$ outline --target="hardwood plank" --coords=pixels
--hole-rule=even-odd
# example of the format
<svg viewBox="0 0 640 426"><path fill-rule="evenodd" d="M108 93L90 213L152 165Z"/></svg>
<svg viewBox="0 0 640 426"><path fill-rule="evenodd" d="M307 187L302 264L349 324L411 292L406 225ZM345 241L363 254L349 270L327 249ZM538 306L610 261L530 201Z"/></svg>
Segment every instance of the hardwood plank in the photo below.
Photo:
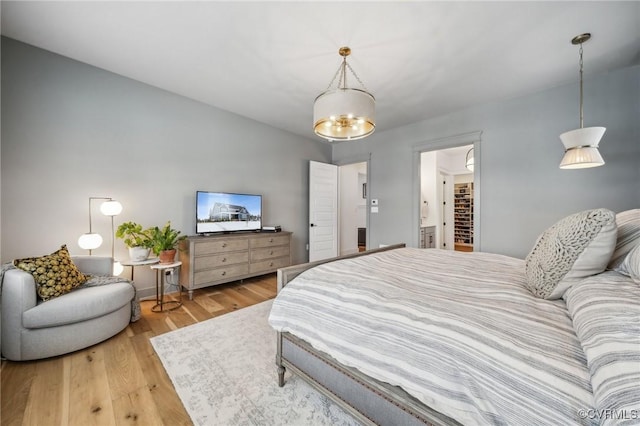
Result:
<svg viewBox="0 0 640 426"><path fill-rule="evenodd" d="M155 404L158 415L163 419L164 424L170 425L179 424L191 424L191 421L186 411L182 405L168 376L154 350L149 340L150 336L144 339L142 335L132 339L142 371L147 381L147 387Z"/></svg>
<svg viewBox="0 0 640 426"><path fill-rule="evenodd" d="M30 393L31 386L37 374L36 368L37 362L24 362L20 363L8 361L3 361L3 365L1 379L1 403L0 405L2 425L21 425L27 405L28 398Z"/></svg>
<svg viewBox="0 0 640 426"><path fill-rule="evenodd" d="M261 303L259 302L265 299L259 295L248 288L246 284L244 285L238 286L237 288L233 289L233 291L238 293L244 297L248 300L250 300L252 304Z"/></svg>
<svg viewBox="0 0 640 426"><path fill-rule="evenodd" d="M263 300L272 298L275 293L276 289L275 288L271 289L264 286L257 282L250 282L252 283L247 283L243 285L243 287L259 296Z"/></svg>
<svg viewBox="0 0 640 426"><path fill-rule="evenodd" d="M234 300L236 305L237 305L241 308L253 305L259 302L261 298L257 298L253 293L247 291L240 286L233 289L229 289L225 294Z"/></svg>
<svg viewBox="0 0 640 426"><path fill-rule="evenodd" d="M116 425L120 426L141 425L159 425L164 424L156 408L150 391L146 385L141 388L124 395L113 401L114 414Z"/></svg>
<svg viewBox="0 0 640 426"><path fill-rule="evenodd" d="M194 301L209 313L209 317L213 316L210 314L217 314L220 312L225 310L224 306L216 301L213 297L215 295L221 295L220 291L215 293L211 293L204 295L199 295L194 297Z"/></svg>
<svg viewBox="0 0 640 426"><path fill-rule="evenodd" d="M205 321L213 317L212 316L209 311L202 306L198 300L189 300L186 297L183 301L183 306L186 311L198 322Z"/></svg>
<svg viewBox="0 0 640 426"><path fill-rule="evenodd" d="M71 375L69 400L72 405L69 415L69 425L115 425L113 410L104 358L103 345L99 344L87 349L71 354Z"/></svg>
<svg viewBox="0 0 640 426"><path fill-rule="evenodd" d="M151 308L156 304L154 299L154 301L146 301L141 304L141 309L144 316L150 328L154 335L159 335L171 331L172 329L165 320L168 311L164 312L159 312L157 313L152 311Z"/></svg>
<svg viewBox="0 0 640 426"><path fill-rule="evenodd" d="M22 421L22 425L60 424L63 414L63 401L67 398L63 398L63 394L56 391L64 380L63 375L63 359L61 357L38 361L35 365L36 371L36 375L31 385L29 396L25 410L25 415ZM38 407L37 411L34 407Z"/></svg>
<svg viewBox="0 0 640 426"><path fill-rule="evenodd" d="M109 373L107 377L108 381L111 399L114 400L118 399L145 386L145 380L140 368L136 354L130 338L127 335L125 330L110 339L109 345L104 345L104 363L106 369Z"/></svg>
<svg viewBox="0 0 640 426"><path fill-rule="evenodd" d="M174 310L168 312L169 317L173 323L177 328L181 328L187 326L197 323L198 321L187 312L183 306L181 306ZM180 296L176 295L171 295L164 300L171 300L178 301ZM183 297L183 303L185 301Z"/></svg>

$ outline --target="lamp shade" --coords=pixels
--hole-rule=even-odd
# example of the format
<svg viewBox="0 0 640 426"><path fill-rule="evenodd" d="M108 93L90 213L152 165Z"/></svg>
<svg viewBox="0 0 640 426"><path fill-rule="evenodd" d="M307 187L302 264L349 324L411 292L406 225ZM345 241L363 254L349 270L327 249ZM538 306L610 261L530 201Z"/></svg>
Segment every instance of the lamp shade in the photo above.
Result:
<svg viewBox="0 0 640 426"><path fill-rule="evenodd" d="M560 138L565 148L565 153L560 165L560 169L574 169L595 167L604 165L605 163L598 150L599 143L606 130L604 127L590 127L586 128L581 128L560 134Z"/></svg>
<svg viewBox="0 0 640 426"><path fill-rule="evenodd" d="M115 276L119 276L124 270L124 266L118 261L114 261L113 266L113 275Z"/></svg>
<svg viewBox="0 0 640 426"><path fill-rule="evenodd" d="M78 244L82 249L91 250L95 249L101 246L103 239L99 234L95 233L86 233L80 236L78 240Z"/></svg>
<svg viewBox="0 0 640 426"><path fill-rule="evenodd" d="M348 88L340 88L333 90L327 91L319 95L314 102L314 131L317 135L330 140L353 140L363 138L371 134L375 129L375 99L371 94L363 90Z"/></svg>
<svg viewBox="0 0 640 426"><path fill-rule="evenodd" d="M474 170L474 151L472 147L467 153L466 156L465 166L468 170L473 172Z"/></svg>
<svg viewBox="0 0 640 426"><path fill-rule="evenodd" d="M121 203L115 200L108 200L101 204L100 209L101 213L107 216L115 216L121 213L123 208Z"/></svg>

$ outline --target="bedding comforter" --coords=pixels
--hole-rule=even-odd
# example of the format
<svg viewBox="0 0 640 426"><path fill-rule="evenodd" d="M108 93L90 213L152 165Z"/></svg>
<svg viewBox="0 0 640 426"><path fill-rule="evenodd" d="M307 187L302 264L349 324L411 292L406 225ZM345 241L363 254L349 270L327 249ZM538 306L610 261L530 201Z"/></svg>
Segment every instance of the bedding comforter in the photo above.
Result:
<svg viewBox="0 0 640 426"><path fill-rule="evenodd" d="M586 359L563 300L545 300L536 298L525 288L524 260L488 253L464 253L434 249L403 248L324 264L306 271L287 284L274 301L269 321L275 330L293 334L347 366L355 368L375 379L400 387L428 406L464 424L554 425L565 424L597 424L597 420L585 414L594 411L594 401Z"/></svg>

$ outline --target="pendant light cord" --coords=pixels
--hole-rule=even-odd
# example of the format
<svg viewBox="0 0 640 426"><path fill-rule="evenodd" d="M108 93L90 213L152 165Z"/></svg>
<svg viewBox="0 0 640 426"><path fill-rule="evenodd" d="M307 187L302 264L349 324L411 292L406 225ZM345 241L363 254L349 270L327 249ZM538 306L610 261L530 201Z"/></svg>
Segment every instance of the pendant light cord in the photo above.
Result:
<svg viewBox="0 0 640 426"><path fill-rule="evenodd" d="M583 52L582 43L580 43L580 47L579 51L580 61L579 60L580 68L580 72L579 70L580 78L580 111L579 109L580 117L580 128L583 128Z"/></svg>

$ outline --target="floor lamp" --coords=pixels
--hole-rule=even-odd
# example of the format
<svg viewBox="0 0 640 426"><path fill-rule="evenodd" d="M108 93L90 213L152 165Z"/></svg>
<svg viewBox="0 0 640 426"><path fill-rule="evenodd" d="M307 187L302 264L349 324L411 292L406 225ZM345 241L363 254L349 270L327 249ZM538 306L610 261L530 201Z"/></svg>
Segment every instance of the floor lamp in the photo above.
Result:
<svg viewBox="0 0 640 426"><path fill-rule="evenodd" d="M89 197L89 232L80 236L78 240L78 245L82 248L88 250L91 256L93 250L101 246L103 239L101 235L93 232L92 225L92 200L106 200L100 205L100 210L102 214L111 218L111 256L113 260L113 274L118 275L122 272L123 268L121 264L115 260L114 221L114 217L122 212L122 204L110 197Z"/></svg>

